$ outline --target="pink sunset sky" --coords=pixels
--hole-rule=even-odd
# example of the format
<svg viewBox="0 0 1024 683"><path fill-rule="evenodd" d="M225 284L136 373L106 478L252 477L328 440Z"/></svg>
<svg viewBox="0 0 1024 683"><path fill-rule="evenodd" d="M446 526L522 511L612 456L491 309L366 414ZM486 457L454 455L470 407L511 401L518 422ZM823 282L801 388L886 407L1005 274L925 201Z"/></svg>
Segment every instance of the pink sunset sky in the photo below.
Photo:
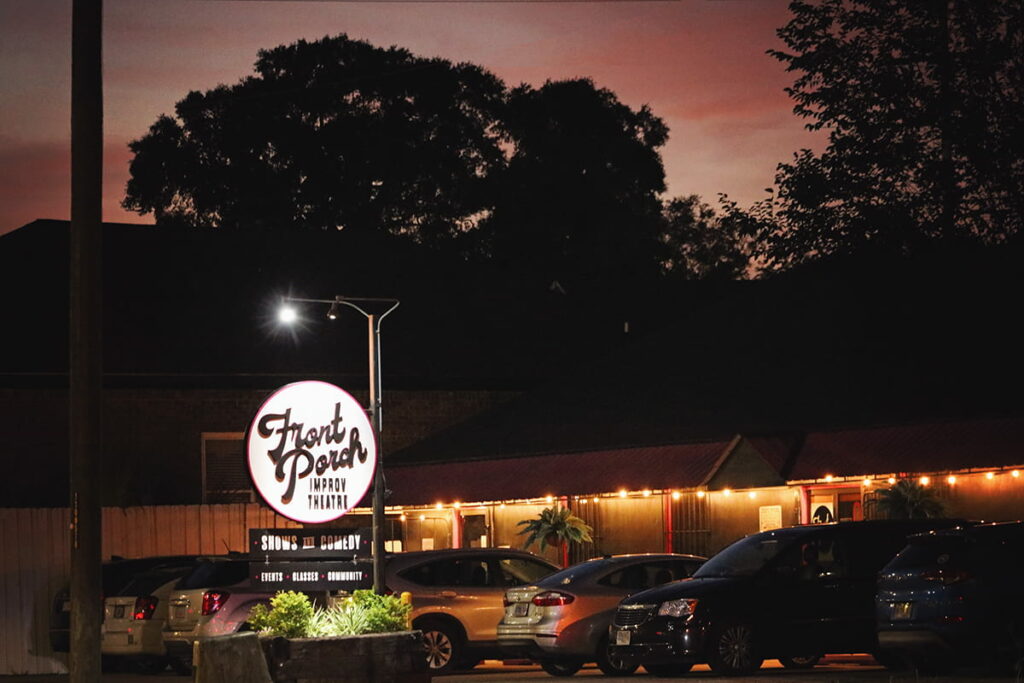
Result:
<svg viewBox="0 0 1024 683"><path fill-rule="evenodd" d="M821 138L805 130L784 90L793 77L764 50L782 46L774 31L788 21L788 0L702 0L607 2L376 2L193 0L104 0L105 220L149 223L153 218L123 211L120 205L128 175L128 142L143 135L159 114L168 113L187 92L235 82L251 72L258 49L341 33L382 46L399 45L419 55L480 63L511 86L524 82L538 86L548 79L589 77L635 109L646 104L670 126L670 140L662 151L670 196L697 194L713 204L720 191L746 205L762 197L773 178L776 164ZM37 218L69 218L71 0L3 0L0 4L0 235Z"/></svg>

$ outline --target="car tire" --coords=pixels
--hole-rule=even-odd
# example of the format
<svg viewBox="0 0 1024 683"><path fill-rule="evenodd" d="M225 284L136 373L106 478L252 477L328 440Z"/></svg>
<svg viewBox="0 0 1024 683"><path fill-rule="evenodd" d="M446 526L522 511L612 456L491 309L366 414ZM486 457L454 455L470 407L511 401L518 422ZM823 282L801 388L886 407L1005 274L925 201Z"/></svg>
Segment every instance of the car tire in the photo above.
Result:
<svg viewBox="0 0 1024 683"><path fill-rule="evenodd" d="M620 662L612 653L609 644L609 640L607 634L600 639L596 650L595 659L598 667L603 674L610 676L628 676L633 674L637 669L639 665L626 665Z"/></svg>
<svg viewBox="0 0 1024 683"><path fill-rule="evenodd" d="M893 672L902 672L910 669L910 663L904 655L894 651L880 649L871 653L877 663L881 665L887 670Z"/></svg>
<svg viewBox="0 0 1024 683"><path fill-rule="evenodd" d="M456 627L445 621L437 619L425 619L413 624L413 628L422 631L425 651L429 669L432 675L444 675L456 670L463 659L463 638Z"/></svg>
<svg viewBox="0 0 1024 683"><path fill-rule="evenodd" d="M813 655L811 656L802 656L780 657L779 661L784 668L797 670L814 668L821 658L821 655Z"/></svg>
<svg viewBox="0 0 1024 683"><path fill-rule="evenodd" d="M582 668L582 664L579 662L560 660L549 660L540 662L541 668L550 675L558 677L568 677L572 676Z"/></svg>
<svg viewBox="0 0 1024 683"><path fill-rule="evenodd" d="M709 643L707 655L707 661L713 672L724 675L745 675L758 670L763 662L763 658L758 651L753 627L742 622L728 623L713 629Z"/></svg>
<svg viewBox="0 0 1024 683"><path fill-rule="evenodd" d="M658 677L674 677L686 674L691 668L693 664L687 663L671 663L669 664L658 664L644 665L644 667L649 674Z"/></svg>

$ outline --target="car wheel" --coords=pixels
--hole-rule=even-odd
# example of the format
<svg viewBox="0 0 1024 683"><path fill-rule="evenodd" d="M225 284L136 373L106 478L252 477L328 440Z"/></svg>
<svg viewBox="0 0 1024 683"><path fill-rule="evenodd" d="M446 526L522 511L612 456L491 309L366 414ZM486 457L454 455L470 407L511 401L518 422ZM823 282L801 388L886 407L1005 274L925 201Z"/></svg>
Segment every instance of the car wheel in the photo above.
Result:
<svg viewBox="0 0 1024 683"><path fill-rule="evenodd" d="M582 668L582 664L578 662L564 661L549 661L540 662L541 668L550 675L560 677L567 677L572 676Z"/></svg>
<svg viewBox="0 0 1024 683"><path fill-rule="evenodd" d="M709 665L714 672L727 675L744 675L759 669L763 661L757 650L754 630L749 624L733 623L716 628L712 633L707 660Z"/></svg>
<svg viewBox="0 0 1024 683"><path fill-rule="evenodd" d="M885 650L877 650L871 653L876 661L888 671L897 672L905 671L910 668L910 664L905 657L895 651Z"/></svg>
<svg viewBox="0 0 1024 683"><path fill-rule="evenodd" d="M441 675L449 673L455 669L462 658L462 639L454 627L443 621L426 619L413 625L414 629L422 630L427 662L432 675Z"/></svg>
<svg viewBox="0 0 1024 683"><path fill-rule="evenodd" d="M819 661L822 655L815 655L811 656L804 656L782 657L779 658L780 663L787 669L808 669L813 668Z"/></svg>
<svg viewBox="0 0 1024 683"><path fill-rule="evenodd" d="M607 635L605 635L600 640L597 647L595 660L602 673L609 676L627 676L633 674L639 665L628 665L624 663L612 653Z"/></svg>
<svg viewBox="0 0 1024 683"><path fill-rule="evenodd" d="M648 673L654 676L661 677L671 677L680 676L688 672L691 668L693 664L685 663L673 663L669 664L662 664L658 665L654 664L644 666Z"/></svg>

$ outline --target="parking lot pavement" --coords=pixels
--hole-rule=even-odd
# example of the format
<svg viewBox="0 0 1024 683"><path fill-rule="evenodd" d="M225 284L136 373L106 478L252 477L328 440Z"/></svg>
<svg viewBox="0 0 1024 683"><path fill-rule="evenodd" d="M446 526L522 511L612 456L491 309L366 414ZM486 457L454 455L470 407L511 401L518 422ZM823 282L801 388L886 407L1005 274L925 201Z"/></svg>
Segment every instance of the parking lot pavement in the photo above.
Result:
<svg viewBox="0 0 1024 683"><path fill-rule="evenodd" d="M784 669L774 660L767 662L757 674L744 677L720 677L712 675L706 665L696 666L691 672L673 679L662 679L647 675L642 668L634 677L606 677L593 665L586 666L572 678L600 679L606 683L640 683L644 681L666 680L687 681L707 680L716 683L886 683L963 682L983 680L987 683L1017 683L1018 679L1011 676L1003 677L984 675L977 671L961 671L956 674L938 677L921 676L911 672L894 673L886 671L867 656L827 657L821 665L806 671L793 671ZM534 665L519 665L509 666L497 661L487 661L471 671L455 675L434 677L434 683L518 683L522 681L548 681L552 683L556 680ZM192 677L175 675L168 671L158 675L148 675L125 673L109 673L102 676L100 683L190 683ZM67 683L68 675L14 676L0 676L0 683Z"/></svg>

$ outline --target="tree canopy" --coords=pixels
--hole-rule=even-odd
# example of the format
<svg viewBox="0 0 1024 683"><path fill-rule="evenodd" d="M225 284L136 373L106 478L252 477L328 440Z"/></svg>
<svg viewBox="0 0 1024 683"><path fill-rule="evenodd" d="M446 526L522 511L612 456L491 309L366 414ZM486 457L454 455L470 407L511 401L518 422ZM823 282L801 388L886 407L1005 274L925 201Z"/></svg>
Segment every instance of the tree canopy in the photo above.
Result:
<svg viewBox="0 0 1024 683"><path fill-rule="evenodd" d="M386 231L428 242L462 233L475 215L489 207L488 187L491 169L504 163L496 122L504 105L502 82L478 66L418 57L399 47L383 49L342 35L313 42L304 41L259 52L254 76L203 93L192 91L176 105L175 117L161 116L144 137L131 143L133 156L124 207L143 213L153 212L158 224L232 228L251 230L300 228Z"/></svg>
<svg viewBox="0 0 1024 683"><path fill-rule="evenodd" d="M919 3L885 0L793 0L791 21L777 32L788 49L769 51L797 76L789 92L796 104L794 112L808 119L810 130L828 130L828 146L820 155L804 149L778 168L771 221L763 225L758 241L761 260L776 270L815 256L852 251L870 244L908 252L933 239L976 239L994 243L1020 231L1024 220L1024 41L1024 3L1020 0L929 0Z"/></svg>

